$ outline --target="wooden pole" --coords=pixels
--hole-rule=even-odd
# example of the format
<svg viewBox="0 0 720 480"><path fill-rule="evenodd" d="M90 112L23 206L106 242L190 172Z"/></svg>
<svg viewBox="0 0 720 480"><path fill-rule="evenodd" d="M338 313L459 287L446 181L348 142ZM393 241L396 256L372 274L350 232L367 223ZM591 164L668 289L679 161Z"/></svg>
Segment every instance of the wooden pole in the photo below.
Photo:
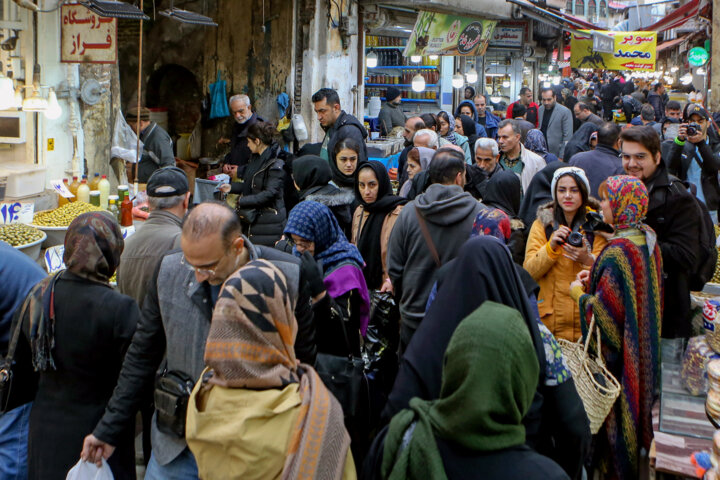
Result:
<svg viewBox="0 0 720 480"><path fill-rule="evenodd" d="M713 0L712 25L711 31L712 35L711 46L711 63L709 71L705 73L711 75L706 85L717 85L711 88L711 94L708 102L710 111L715 112L720 111L720 85L718 85L720 78L720 53L720 0Z"/></svg>
<svg viewBox="0 0 720 480"><path fill-rule="evenodd" d="M137 108L138 112L136 122L137 141L136 156L136 160L134 168L134 194L137 196L139 188L138 175L138 168L140 160L140 131L141 113L140 115L141 101L142 73L143 49L143 20L142 17L139 21L139 45L138 66L137 89ZM140 10L144 12L144 0L140 0Z"/></svg>

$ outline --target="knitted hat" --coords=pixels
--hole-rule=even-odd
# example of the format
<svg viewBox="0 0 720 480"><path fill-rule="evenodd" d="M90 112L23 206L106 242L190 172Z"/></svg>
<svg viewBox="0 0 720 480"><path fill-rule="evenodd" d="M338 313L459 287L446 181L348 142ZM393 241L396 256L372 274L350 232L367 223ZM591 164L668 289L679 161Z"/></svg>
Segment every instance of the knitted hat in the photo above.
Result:
<svg viewBox="0 0 720 480"><path fill-rule="evenodd" d="M577 180L575 181L580 181L584 184L587 191L590 192L590 185L585 173L582 169L575 167L561 167L555 171L552 179L551 186L551 193L554 202L556 199L556 186L559 179L563 176L567 175L571 175Z"/></svg>
<svg viewBox="0 0 720 480"><path fill-rule="evenodd" d="M139 115L140 120L145 121L150 121L150 113L151 113L149 109L145 107L134 107L129 109L125 116L127 121L136 121Z"/></svg>
<svg viewBox="0 0 720 480"><path fill-rule="evenodd" d="M386 91L386 101L390 102L394 100L399 96L401 95L401 91L398 89L394 87L388 87Z"/></svg>

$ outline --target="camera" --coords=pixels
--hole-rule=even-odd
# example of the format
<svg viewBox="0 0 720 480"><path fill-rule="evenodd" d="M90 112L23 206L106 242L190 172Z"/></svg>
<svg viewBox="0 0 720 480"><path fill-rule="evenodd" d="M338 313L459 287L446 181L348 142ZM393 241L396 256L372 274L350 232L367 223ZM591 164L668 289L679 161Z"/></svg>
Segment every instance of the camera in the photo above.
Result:
<svg viewBox="0 0 720 480"><path fill-rule="evenodd" d="M568 235L566 243L574 247L578 248L583 246L583 236L580 232L576 231L573 231Z"/></svg>
<svg viewBox="0 0 720 480"><path fill-rule="evenodd" d="M688 137L697 135L698 133L702 132L702 126L695 122L692 122L687 125L686 129Z"/></svg>
<svg viewBox="0 0 720 480"><path fill-rule="evenodd" d="M587 212L586 217L586 222L583 226L583 229L588 232L597 232L614 233L614 228L610 225L604 222L602 215L596 212Z"/></svg>

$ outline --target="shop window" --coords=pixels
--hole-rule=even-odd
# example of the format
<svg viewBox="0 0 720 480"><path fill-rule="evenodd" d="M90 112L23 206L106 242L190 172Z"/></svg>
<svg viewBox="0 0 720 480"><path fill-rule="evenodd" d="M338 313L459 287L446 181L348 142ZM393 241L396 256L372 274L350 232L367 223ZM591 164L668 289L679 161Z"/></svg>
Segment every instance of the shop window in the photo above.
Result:
<svg viewBox="0 0 720 480"><path fill-rule="evenodd" d="M600 13L599 14L600 18L606 18L608 17L608 13L607 4L605 0L601 0L599 4L600 9Z"/></svg>
<svg viewBox="0 0 720 480"><path fill-rule="evenodd" d="M584 0L575 0L575 9L573 13L580 16L585 16L585 4Z"/></svg>
<svg viewBox="0 0 720 480"><path fill-rule="evenodd" d="M587 16L588 21L593 22L595 21L597 17L597 13L596 8L597 8L596 1L594 0L589 0L588 4L587 13L586 18Z"/></svg>
<svg viewBox="0 0 720 480"><path fill-rule="evenodd" d="M573 10L573 0L567 0L565 9L566 11L566 13L574 13Z"/></svg>

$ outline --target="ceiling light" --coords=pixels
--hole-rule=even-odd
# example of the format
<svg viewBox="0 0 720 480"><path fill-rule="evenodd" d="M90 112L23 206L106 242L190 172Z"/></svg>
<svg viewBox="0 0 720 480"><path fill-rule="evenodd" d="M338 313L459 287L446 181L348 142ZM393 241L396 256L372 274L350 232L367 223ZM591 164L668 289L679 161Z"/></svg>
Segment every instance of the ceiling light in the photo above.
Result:
<svg viewBox="0 0 720 480"><path fill-rule="evenodd" d="M39 88L33 87L32 91L32 95L26 98L25 99L22 104L22 110L28 112L44 112L48 107L48 101L40 95Z"/></svg>
<svg viewBox="0 0 720 480"><path fill-rule="evenodd" d="M378 63L378 58L377 54L373 51L371 50L366 56L366 66L369 68L373 68L377 67Z"/></svg>
<svg viewBox="0 0 720 480"><path fill-rule="evenodd" d="M509 88L510 86L510 81L506 80L502 82L502 87L505 88Z"/></svg>
<svg viewBox="0 0 720 480"><path fill-rule="evenodd" d="M454 76L453 74L451 81L452 87L457 89L462 88L464 84L464 80L462 75L458 71Z"/></svg>
<svg viewBox="0 0 720 480"><path fill-rule="evenodd" d="M53 88L50 88L47 101L48 106L44 113L45 117L52 120L59 118L62 114L62 110L58 102L56 94Z"/></svg>
<svg viewBox="0 0 720 480"><path fill-rule="evenodd" d="M690 85L688 84L692 83L692 75L691 73L687 73L681 77L680 76L680 80L683 85Z"/></svg>
<svg viewBox="0 0 720 480"><path fill-rule="evenodd" d="M417 92L421 92L425 90L426 83L424 77L418 73L413 78L411 83L412 89L413 91Z"/></svg>
<svg viewBox="0 0 720 480"><path fill-rule="evenodd" d="M410 57L410 61L413 63L420 63L422 60L422 56L418 55L413 55Z"/></svg>
<svg viewBox="0 0 720 480"><path fill-rule="evenodd" d="M497 104L501 102L502 101L502 97L492 96L491 95L490 100L491 102Z"/></svg>
<svg viewBox="0 0 720 480"><path fill-rule="evenodd" d="M473 66L466 74L466 78L468 83L476 83L478 79L478 73L474 67Z"/></svg>
<svg viewBox="0 0 720 480"><path fill-rule="evenodd" d="M434 61L438 60L439 59L439 55L430 55L428 56L429 60Z"/></svg>

